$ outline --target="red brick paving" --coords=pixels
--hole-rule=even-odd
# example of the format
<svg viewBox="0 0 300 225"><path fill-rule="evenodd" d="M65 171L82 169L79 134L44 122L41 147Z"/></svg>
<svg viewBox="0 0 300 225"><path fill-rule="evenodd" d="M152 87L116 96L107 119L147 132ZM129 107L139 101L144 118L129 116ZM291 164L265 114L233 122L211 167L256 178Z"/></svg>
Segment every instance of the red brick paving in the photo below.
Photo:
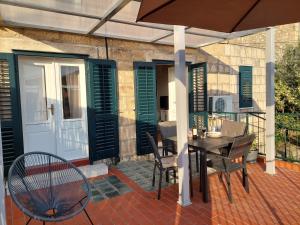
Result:
<svg viewBox="0 0 300 225"><path fill-rule="evenodd" d="M201 193L196 191L192 200L192 205L183 208L177 204L178 190L178 185L173 185L167 188L163 189L161 200L156 200L156 192L146 192L117 169L111 169L109 173L118 177L134 191L111 199L98 202L89 202L87 209L95 225L178 225L184 224L191 225L231 225L256 224L260 225L269 224L289 224L293 225L300 224L300 173L282 168L277 168L277 173L274 177L266 174L260 164L256 164L248 166L250 181L250 194L246 193L243 188L241 182L241 175L238 173L232 175L232 185L234 202L230 205L224 187L216 175L209 176L211 201L210 203L203 203ZM19 211L9 197L6 198L7 214L7 221L8 225L24 225L27 218L20 210ZM74 225L82 225L89 224L83 213L70 220L55 224ZM194 190L198 190L199 185L198 178L193 181ZM30 224L34 225L43 223L33 220Z"/></svg>

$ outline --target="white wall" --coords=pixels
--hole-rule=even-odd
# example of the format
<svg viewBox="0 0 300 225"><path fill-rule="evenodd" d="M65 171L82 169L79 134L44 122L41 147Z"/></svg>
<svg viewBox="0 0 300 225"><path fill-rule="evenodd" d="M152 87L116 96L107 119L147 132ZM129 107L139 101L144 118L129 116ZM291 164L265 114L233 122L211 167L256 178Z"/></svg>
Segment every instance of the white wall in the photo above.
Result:
<svg viewBox="0 0 300 225"><path fill-rule="evenodd" d="M5 204L5 191L4 186L5 188L4 182L4 178L3 161L3 152L2 147L1 130L1 122L0 125L0 225L6 225L6 221Z"/></svg>

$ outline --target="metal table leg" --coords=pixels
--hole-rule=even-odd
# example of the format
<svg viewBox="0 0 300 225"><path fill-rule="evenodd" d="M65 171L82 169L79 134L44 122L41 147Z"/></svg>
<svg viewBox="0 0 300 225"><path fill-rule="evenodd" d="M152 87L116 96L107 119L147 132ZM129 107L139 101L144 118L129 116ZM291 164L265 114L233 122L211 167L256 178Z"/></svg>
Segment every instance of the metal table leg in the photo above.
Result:
<svg viewBox="0 0 300 225"><path fill-rule="evenodd" d="M190 196L193 197L193 191L192 176L192 172L191 159L191 155L190 151L188 151L188 155L189 165L189 171L190 185Z"/></svg>
<svg viewBox="0 0 300 225"><path fill-rule="evenodd" d="M201 151L201 165L202 173L201 175L202 179L202 183L203 197L203 201L207 203L209 201L208 184L207 166L207 156L206 151Z"/></svg>
<svg viewBox="0 0 300 225"><path fill-rule="evenodd" d="M202 158L202 154L201 150L197 149L197 151L201 151L199 152L200 154L200 160L199 158L200 162L200 168L199 175L200 181L199 188L199 192L202 192L203 188L202 186L203 184L202 177L203 179L203 173L202 175L203 170L202 165L203 167Z"/></svg>

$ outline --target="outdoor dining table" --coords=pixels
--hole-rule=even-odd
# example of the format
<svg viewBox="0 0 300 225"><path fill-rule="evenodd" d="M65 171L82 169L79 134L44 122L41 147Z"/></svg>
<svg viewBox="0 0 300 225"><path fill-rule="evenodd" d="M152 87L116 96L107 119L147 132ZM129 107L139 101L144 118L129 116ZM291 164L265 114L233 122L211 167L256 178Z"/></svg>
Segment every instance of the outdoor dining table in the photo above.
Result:
<svg viewBox="0 0 300 225"><path fill-rule="evenodd" d="M207 153L209 153L216 154L218 149L223 148L228 146L233 142L233 138L222 136L224 137L213 138L209 138L211 137L192 139L188 138L188 147L189 165L190 187L191 192L191 196L193 196L192 181L191 155L192 152L196 152L199 151L200 153L200 186L199 188L200 192L203 192L203 201L208 203L209 199L208 183L207 166ZM169 137L168 139L175 142L177 141L177 136L172 136L174 137Z"/></svg>

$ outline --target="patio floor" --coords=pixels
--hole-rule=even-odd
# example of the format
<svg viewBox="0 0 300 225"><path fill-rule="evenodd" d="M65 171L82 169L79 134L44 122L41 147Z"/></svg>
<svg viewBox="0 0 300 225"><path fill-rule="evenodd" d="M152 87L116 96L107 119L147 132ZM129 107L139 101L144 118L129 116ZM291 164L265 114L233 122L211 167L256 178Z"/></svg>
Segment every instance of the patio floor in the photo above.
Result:
<svg viewBox="0 0 300 225"><path fill-rule="evenodd" d="M232 185L234 202L230 205L223 184L219 181L217 175L209 175L211 202L206 204L202 202L201 193L194 191L193 204L187 207L183 208L177 204L178 194L178 185L171 185L163 189L161 200L156 200L156 192L148 191L136 183L117 168L113 168L109 170L109 175L105 177L92 178L92 182L96 183L95 178L103 181L98 183L106 183L118 193L110 198L103 194L104 198L94 199L88 204L87 210L95 224L108 225L126 224L129 225L152 225L161 224L165 225L190 224L223 224L261 224L300 224L300 173L286 169L278 168L276 176L271 176L264 173L264 169L262 164L248 165L250 181L250 194L246 193L241 184L241 173L232 174ZM26 218L23 213L18 210L9 197L6 200L8 225L16 225L25 224ZM70 220L65 222L55 223L57 224L80 225L90 224L83 213ZM194 178L194 190L198 190L199 185L198 178ZM29 224L43 224L38 221L33 221Z"/></svg>

